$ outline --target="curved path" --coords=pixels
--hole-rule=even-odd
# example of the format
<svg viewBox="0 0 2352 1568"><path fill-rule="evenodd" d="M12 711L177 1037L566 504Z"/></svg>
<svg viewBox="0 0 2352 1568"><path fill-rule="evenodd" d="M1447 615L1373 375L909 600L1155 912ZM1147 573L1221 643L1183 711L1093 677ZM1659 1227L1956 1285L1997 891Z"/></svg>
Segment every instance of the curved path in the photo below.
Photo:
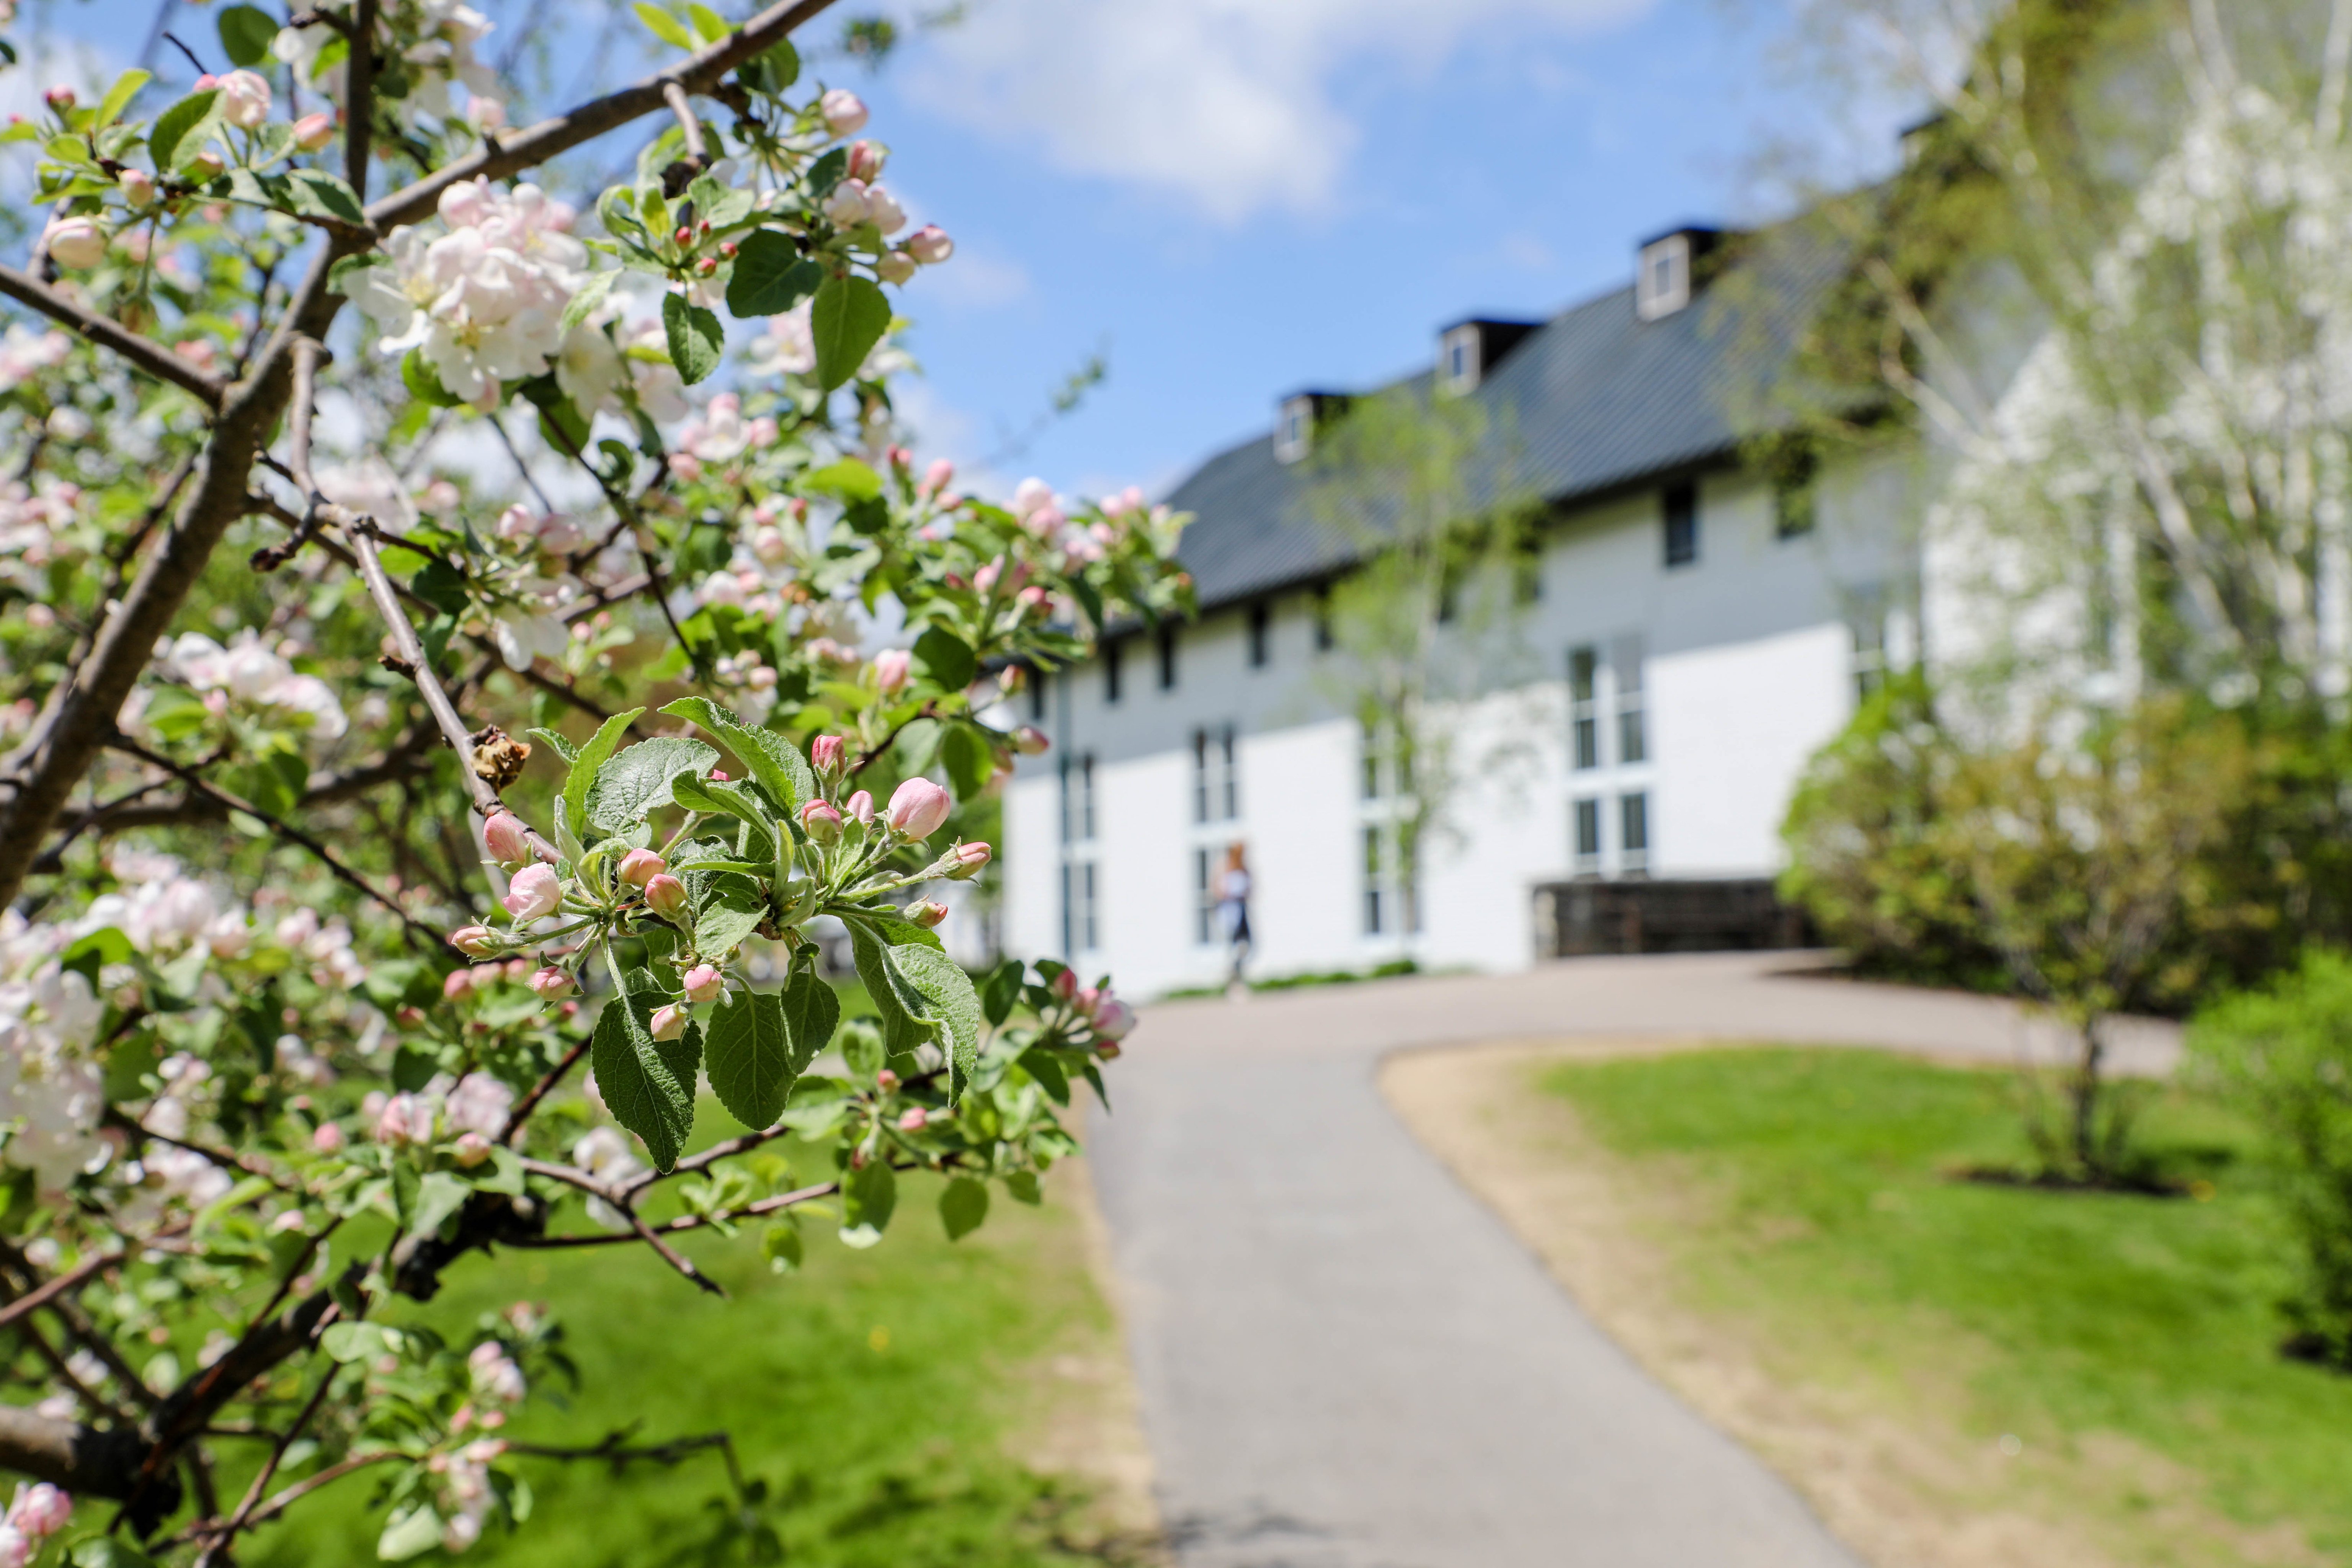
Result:
<svg viewBox="0 0 2352 1568"><path fill-rule="evenodd" d="M1801 956L1708 955L1569 961L1518 976L1412 979L1151 1007L1112 1080L1114 1114L1091 1124L1089 1160L1109 1229L1162 1511L1183 1568L1856 1568L1787 1485L1648 1377L1589 1321L1514 1237L1405 1132L1373 1088L1378 1058L1402 1047L1592 1035L1721 1038L1879 1046L2000 1059L2047 1047L2000 1002L1785 973ZM2117 1043L2126 1070L2164 1071L2179 1048L2166 1026L2135 1024Z"/></svg>

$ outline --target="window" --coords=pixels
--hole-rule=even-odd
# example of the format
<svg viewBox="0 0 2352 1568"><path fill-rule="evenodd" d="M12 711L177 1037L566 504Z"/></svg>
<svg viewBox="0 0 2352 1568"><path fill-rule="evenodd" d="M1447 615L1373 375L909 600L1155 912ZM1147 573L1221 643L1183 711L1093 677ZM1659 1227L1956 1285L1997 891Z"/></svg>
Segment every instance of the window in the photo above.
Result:
<svg viewBox="0 0 2352 1568"><path fill-rule="evenodd" d="M1079 763L1080 799L1079 821L1082 839L1091 841L1097 837L1095 776L1095 758L1090 752L1082 756Z"/></svg>
<svg viewBox="0 0 2352 1568"><path fill-rule="evenodd" d="M1622 868L1628 875L1646 869L1649 832L1646 792L1628 793L1620 797L1620 817Z"/></svg>
<svg viewBox="0 0 2352 1568"><path fill-rule="evenodd" d="M1363 829L1364 866L1363 921L1365 935L1379 935L1383 931L1383 916L1381 878L1382 863L1381 832L1378 826L1368 826Z"/></svg>
<svg viewBox="0 0 2352 1568"><path fill-rule="evenodd" d="M1248 611L1248 656L1251 668L1264 668L1269 661L1270 623L1270 606L1263 600L1251 605Z"/></svg>
<svg viewBox="0 0 2352 1568"><path fill-rule="evenodd" d="M1311 444L1314 422L1314 400L1311 395L1302 395L1285 401L1280 408L1273 445L1275 458L1283 464L1295 463L1306 456Z"/></svg>
<svg viewBox="0 0 2352 1568"><path fill-rule="evenodd" d="M1159 685L1161 690L1174 689L1178 683L1178 628L1172 625L1161 626L1158 635Z"/></svg>
<svg viewBox="0 0 2352 1568"><path fill-rule="evenodd" d="M1646 761L1646 737L1643 679L1643 642L1637 634L1618 638L1612 647L1612 671L1614 680L1617 715L1618 763L1624 765Z"/></svg>
<svg viewBox="0 0 2352 1568"><path fill-rule="evenodd" d="M1048 676L1042 670L1032 668L1030 672L1030 715L1033 722L1043 724L1045 715Z"/></svg>
<svg viewBox="0 0 2352 1568"><path fill-rule="evenodd" d="M1074 759L1065 754L1060 767L1061 793L1061 834L1064 844L1092 841L1096 836L1095 792L1094 788L1095 759L1090 752Z"/></svg>
<svg viewBox="0 0 2352 1568"><path fill-rule="evenodd" d="M1482 375L1480 331L1476 323L1465 323L1448 330L1441 338L1437 389L1442 393L1458 395L1474 390Z"/></svg>
<svg viewBox="0 0 2352 1568"><path fill-rule="evenodd" d="M1196 942L1204 946L1216 940L1216 889L1214 884L1212 850L1207 847L1198 847L1194 853L1194 875L1197 915Z"/></svg>
<svg viewBox="0 0 2352 1568"><path fill-rule="evenodd" d="M1600 868L1600 801L1588 798L1574 802L1572 810L1576 870L1580 875L1596 875Z"/></svg>
<svg viewBox="0 0 2352 1568"><path fill-rule="evenodd" d="M1315 592L1315 647L1318 652L1329 652L1335 647L1335 630L1332 619L1331 591L1328 584L1318 587Z"/></svg>
<svg viewBox="0 0 2352 1568"><path fill-rule="evenodd" d="M1229 820L1239 817L1237 731L1229 724L1219 731L1199 729L1193 733L1193 821L1202 825L1219 817Z"/></svg>
<svg viewBox="0 0 2352 1568"><path fill-rule="evenodd" d="M1662 494L1665 565L1671 568L1696 563L1699 552L1697 498L1696 484L1686 482L1668 487Z"/></svg>
<svg viewBox="0 0 2352 1568"><path fill-rule="evenodd" d="M1104 643L1102 652L1105 686L1105 700L1107 704L1116 704L1120 700L1122 692L1122 663L1123 643L1118 639L1107 639Z"/></svg>
<svg viewBox="0 0 2352 1568"><path fill-rule="evenodd" d="M1637 317L1645 321L1657 320L1681 310L1689 303L1691 285L1691 237L1687 234L1673 234L1653 241L1642 247L1636 280Z"/></svg>
<svg viewBox="0 0 2352 1568"><path fill-rule="evenodd" d="M1062 921L1062 947L1066 957L1097 950L1100 945L1097 864L1091 860L1066 860L1061 868Z"/></svg>
<svg viewBox="0 0 2352 1568"><path fill-rule="evenodd" d="M1381 792L1381 746L1378 732L1368 724L1362 731L1360 746L1361 770L1361 798L1368 801L1380 799Z"/></svg>
<svg viewBox="0 0 2352 1568"><path fill-rule="evenodd" d="M1874 608L1854 617L1853 624L1853 666L1857 699L1864 701L1884 684L1887 668L1885 638L1886 623L1884 613Z"/></svg>
<svg viewBox="0 0 2352 1568"><path fill-rule="evenodd" d="M1598 741L1599 722L1597 683L1599 656L1597 648L1588 646L1571 649L1569 657L1572 753L1572 766L1580 771L1600 766Z"/></svg>
<svg viewBox="0 0 2352 1568"><path fill-rule="evenodd" d="M1079 864L1080 904L1078 921L1079 951L1091 952L1100 947L1097 892L1097 867L1096 862L1089 860Z"/></svg>

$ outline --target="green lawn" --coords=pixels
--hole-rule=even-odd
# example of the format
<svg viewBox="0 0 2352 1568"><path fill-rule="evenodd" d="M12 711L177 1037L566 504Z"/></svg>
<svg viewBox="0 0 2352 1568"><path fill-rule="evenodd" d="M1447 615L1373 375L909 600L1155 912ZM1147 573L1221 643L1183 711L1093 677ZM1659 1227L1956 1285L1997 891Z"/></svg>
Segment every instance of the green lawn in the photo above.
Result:
<svg viewBox="0 0 2352 1568"><path fill-rule="evenodd" d="M1026 1470L1007 1438L1052 1415L1031 1369L1060 1353L1099 1354L1109 1343L1109 1319L1086 1269L1077 1218L1065 1203L1031 1211L1000 1199L982 1231L951 1247L935 1217L933 1183L904 1186L896 1222L879 1247L856 1253L814 1223L803 1272L776 1277L755 1255L756 1240L707 1241L688 1250L734 1294L731 1302L706 1298L637 1248L504 1255L496 1267L470 1258L454 1269L428 1320L457 1330L521 1295L546 1302L564 1323L584 1384L560 1410L535 1397L505 1435L520 1440L578 1445L636 1422L643 1440L721 1429L732 1433L747 1473L766 1484L788 1562L807 1565L1042 1565L1100 1560L1055 1543L1090 1533L1084 1487ZM520 1533L487 1535L465 1562L625 1568L758 1561L740 1542L719 1540L723 1462L706 1453L670 1469L637 1465L618 1478L598 1465L527 1461L537 1510ZM264 1534L244 1560L267 1568L372 1561L381 1514L367 1510L371 1482L361 1476L304 1505L286 1529ZM703 1133L726 1118L706 1103Z"/></svg>
<svg viewBox="0 0 2352 1568"><path fill-rule="evenodd" d="M1540 1087L1572 1101L1584 1125L1655 1194L1675 1194L1667 1237L1686 1303L1748 1328L1780 1376L1843 1391L1990 1447L2013 1435L2041 1479L2042 1502L2091 1520L2135 1562L2212 1563L2212 1547L2170 1538L2145 1476L2153 1468L2253 1536L2292 1525L2330 1561L2352 1561L2352 1379L2282 1359L2276 1302L2287 1281L2288 1244L2252 1164L2246 1130L2212 1107L2175 1093L2149 1107L2142 1134L2170 1172L2196 1183L2196 1200L2060 1193L1959 1182L1951 1172L2024 1160L2011 1075L1940 1068L1871 1052L1776 1049L1709 1052L1546 1068ZM2159 1466L2115 1466L2110 1434L2162 1458Z"/></svg>

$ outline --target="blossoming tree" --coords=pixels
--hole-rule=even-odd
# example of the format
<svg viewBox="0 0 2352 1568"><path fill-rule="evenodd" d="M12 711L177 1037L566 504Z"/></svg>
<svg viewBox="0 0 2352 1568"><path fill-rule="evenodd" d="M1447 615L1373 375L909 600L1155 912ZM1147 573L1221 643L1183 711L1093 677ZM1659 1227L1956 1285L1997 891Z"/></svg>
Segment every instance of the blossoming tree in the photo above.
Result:
<svg viewBox="0 0 2352 1568"><path fill-rule="evenodd" d="M346 1475L383 1482L383 1556L458 1550L529 1512L501 1429L551 1355L548 1311L526 1303L453 1342L403 1313L454 1268L492 1268L530 1248L608 1246L715 1291L676 1238L751 1227L782 1269L819 1211L856 1247L881 1239L904 1172L938 1172L950 1236L982 1223L993 1186L1034 1202L1039 1172L1074 1146L1055 1115L1133 1024L1126 1005L1050 961L971 974L945 954L927 885L983 875L991 849L950 831L1034 734L998 721L1002 700L1112 619L1181 609L1173 518L1127 495L1083 506L1027 485L1009 510L956 492L944 462L919 471L893 434L893 289L953 253L937 227L909 228L854 95L803 83L789 35L828 0L796 0L732 22L699 5L637 10L678 58L646 79L518 131L473 50L484 19L459 5L344 0L277 18L243 5L217 16L229 69L174 100L136 70L92 104L64 89L0 134L35 153L47 227L0 291L22 309L0 342L0 1321L15 1332L0 1464L28 1478L0 1529L0 1562L226 1562L240 1538ZM590 217L519 177L583 142L644 121L635 177L599 193ZM845 944L879 1018L843 1025L817 934ZM740 1134L693 1137L703 1082ZM788 1136L820 1162L796 1182L774 1148Z"/></svg>

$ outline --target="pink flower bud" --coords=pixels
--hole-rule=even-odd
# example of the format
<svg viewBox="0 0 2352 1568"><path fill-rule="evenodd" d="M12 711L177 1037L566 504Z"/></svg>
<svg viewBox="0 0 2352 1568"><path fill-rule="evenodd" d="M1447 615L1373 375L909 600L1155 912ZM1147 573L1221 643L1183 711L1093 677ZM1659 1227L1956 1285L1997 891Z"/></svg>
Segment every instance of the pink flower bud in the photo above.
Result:
<svg viewBox="0 0 2352 1568"><path fill-rule="evenodd" d="M453 1152L457 1163L464 1168L476 1168L492 1157L493 1146L488 1139L479 1132L469 1131L460 1135L454 1144Z"/></svg>
<svg viewBox="0 0 2352 1568"><path fill-rule="evenodd" d="M562 882L554 868L541 863L535 863L516 873L509 885L510 890L500 902L518 921L540 919L556 912L562 902Z"/></svg>
<svg viewBox="0 0 2352 1568"><path fill-rule="evenodd" d="M823 214L829 221L842 227L853 227L866 221L869 216L867 188L863 181L845 179L837 184L822 205Z"/></svg>
<svg viewBox="0 0 2352 1568"><path fill-rule="evenodd" d="M877 1085L885 1093L894 1091L899 1087L901 1080L898 1075L892 1069L885 1068L878 1070L877 1076Z"/></svg>
<svg viewBox="0 0 2352 1568"><path fill-rule="evenodd" d="M705 963L689 970L683 977L684 993L688 1002L698 1004L717 1001L724 994L725 983L722 972L715 966Z"/></svg>
<svg viewBox="0 0 2352 1568"><path fill-rule="evenodd" d="M1102 994L1094 988L1085 987L1078 990L1071 999L1072 1009L1081 1017L1091 1018Z"/></svg>
<svg viewBox="0 0 2352 1568"><path fill-rule="evenodd" d="M1070 1002L1076 995L1079 988L1077 978L1075 971L1065 969L1055 975L1050 984L1050 988L1055 996L1063 1002Z"/></svg>
<svg viewBox="0 0 2352 1568"><path fill-rule="evenodd" d="M934 496L944 490L953 479L955 468L953 462L944 458L935 459L929 466L920 487L924 494Z"/></svg>
<svg viewBox="0 0 2352 1568"><path fill-rule="evenodd" d="M905 687L910 672L912 656L905 649L887 649L876 656L873 665L877 689L885 695L891 695Z"/></svg>
<svg viewBox="0 0 2352 1568"><path fill-rule="evenodd" d="M907 216L902 206L892 195L879 184L869 186L866 195L866 219L884 236L895 233L906 225Z"/></svg>
<svg viewBox="0 0 2352 1568"><path fill-rule="evenodd" d="M1136 1022L1136 1016L1132 1009L1122 1000L1105 993L1097 1001L1092 1016L1092 1027L1098 1039L1116 1042L1124 1038L1132 1029Z"/></svg>
<svg viewBox="0 0 2352 1568"><path fill-rule="evenodd" d="M645 895L647 905L658 915L674 920L685 911L688 902L688 896L682 883L676 877L664 873L654 877L646 884Z"/></svg>
<svg viewBox="0 0 2352 1568"><path fill-rule="evenodd" d="M578 525L562 517L551 517L540 521L536 542L541 550L557 554L568 554L579 549L585 542L585 534Z"/></svg>
<svg viewBox="0 0 2352 1568"><path fill-rule="evenodd" d="M98 223L87 216L70 216L51 221L44 232L44 242L47 254L62 268L79 270L96 267L105 257L108 242L106 232Z"/></svg>
<svg viewBox="0 0 2352 1568"><path fill-rule="evenodd" d="M248 131L258 129L268 118L272 101L271 89L266 79L252 70L239 69L231 72L217 84L220 94L218 105L226 123Z"/></svg>
<svg viewBox="0 0 2352 1568"><path fill-rule="evenodd" d="M870 793L861 790L853 794L843 805L849 818L858 823L861 827L871 827L876 816L875 803Z"/></svg>
<svg viewBox="0 0 2352 1568"><path fill-rule="evenodd" d="M925 225L905 240L904 249L920 265L934 265L945 262L953 255L954 243L945 231L935 225Z"/></svg>
<svg viewBox="0 0 2352 1568"><path fill-rule="evenodd" d="M814 737L811 743L810 753L813 767L818 773L829 775L842 766L846 744L843 736L827 733Z"/></svg>
<svg viewBox="0 0 2352 1568"><path fill-rule="evenodd" d="M651 1016L650 1026L653 1038L662 1041L675 1040L683 1034L690 1016L689 1009L682 1005L668 1005L656 1010Z"/></svg>
<svg viewBox="0 0 2352 1568"><path fill-rule="evenodd" d="M938 830L950 814L953 802L946 789L920 776L904 781L893 794L886 815L888 827L911 839L926 839Z"/></svg>
<svg viewBox="0 0 2352 1568"><path fill-rule="evenodd" d="M812 841L821 846L829 846L838 841L843 829L843 819L838 810L827 802L818 800L807 803L801 810L800 820Z"/></svg>
<svg viewBox="0 0 2352 1568"><path fill-rule="evenodd" d="M924 930L933 929L944 921L949 912L947 906L932 900L919 900L907 907L904 912L908 920Z"/></svg>
<svg viewBox="0 0 2352 1568"><path fill-rule="evenodd" d="M391 1097L383 1107L374 1128L374 1140L381 1143L398 1144L428 1136L431 1131L431 1116L414 1094L403 1093Z"/></svg>
<svg viewBox="0 0 2352 1568"><path fill-rule="evenodd" d="M847 148L846 174L850 177L870 183L879 175L887 157L887 150L878 143L861 138Z"/></svg>
<svg viewBox="0 0 2352 1568"><path fill-rule="evenodd" d="M189 166L195 179L200 182L208 181L220 175L226 169L225 162L217 152L208 151L199 154L191 162ZM224 210L215 204L205 209L210 220L218 221L211 216L218 214Z"/></svg>
<svg viewBox="0 0 2352 1568"><path fill-rule="evenodd" d="M992 858L991 846L984 842L967 842L955 845L944 858L951 862L945 874L950 879L968 880L977 876Z"/></svg>
<svg viewBox="0 0 2352 1568"><path fill-rule="evenodd" d="M455 1001L462 998L473 990L474 977L471 970L460 969L450 972L444 979L443 989L445 999Z"/></svg>
<svg viewBox="0 0 2352 1568"><path fill-rule="evenodd" d="M503 866L510 868L530 861L534 857L530 842L529 830L520 818L509 812L500 811L489 817L484 825L484 837L492 858Z"/></svg>
<svg viewBox="0 0 2352 1568"><path fill-rule="evenodd" d="M649 849L632 849L621 861L617 872L624 882L642 889L649 884L653 879L667 869L666 863L660 855Z"/></svg>
<svg viewBox="0 0 2352 1568"><path fill-rule="evenodd" d="M20 1491L7 1511L7 1521L28 1537L37 1541L63 1530L70 1521L73 1506L70 1497L52 1483L39 1482Z"/></svg>
<svg viewBox="0 0 2352 1568"><path fill-rule="evenodd" d="M486 956L497 950L500 944L498 936L486 926L472 924L457 929L450 933L449 940L451 945L469 956Z"/></svg>
<svg viewBox="0 0 2352 1568"><path fill-rule="evenodd" d="M877 277L883 282L901 286L912 278L918 269L918 264L902 250L886 250L876 258L875 267Z"/></svg>
<svg viewBox="0 0 2352 1568"><path fill-rule="evenodd" d="M1043 755L1050 747L1050 739L1035 726L1022 726L1013 736L1013 746L1016 752L1024 755Z"/></svg>
<svg viewBox="0 0 2352 1568"><path fill-rule="evenodd" d="M154 203L156 188L152 177L143 170L127 167L117 177L117 184L127 203L134 208L143 208Z"/></svg>
<svg viewBox="0 0 2352 1568"><path fill-rule="evenodd" d="M897 1125L901 1131L913 1132L923 1131L928 1124L929 1114L926 1109L919 1106L908 1109L898 1119Z"/></svg>
<svg viewBox="0 0 2352 1568"><path fill-rule="evenodd" d="M346 1145L346 1134L339 1123L328 1122L318 1126L312 1133L311 1142L314 1150L321 1153L331 1154L341 1152Z"/></svg>
<svg viewBox="0 0 2352 1568"><path fill-rule="evenodd" d="M824 93L819 102L820 113L829 132L835 137L850 136L863 127L868 120L868 110L856 95L844 89L834 89Z"/></svg>
<svg viewBox="0 0 2352 1568"><path fill-rule="evenodd" d="M61 114L76 106L78 96L74 89L68 85L60 83L48 88L43 97L49 107Z"/></svg>
<svg viewBox="0 0 2352 1568"><path fill-rule="evenodd" d="M767 525L757 529L752 539L752 547L755 556L765 564L773 565L780 563L788 558L791 552L790 541L781 529L772 525Z"/></svg>
<svg viewBox="0 0 2352 1568"><path fill-rule="evenodd" d="M519 502L511 504L502 511L495 525L495 532L499 539L511 542L534 539L538 533L539 519L529 507Z"/></svg>
<svg viewBox="0 0 2352 1568"><path fill-rule="evenodd" d="M576 986L571 975L561 968L550 965L533 973L527 983L533 993L545 999L553 1000L568 995Z"/></svg>
<svg viewBox="0 0 2352 1568"><path fill-rule="evenodd" d="M317 152L324 148L332 139L335 128L333 117L326 112L320 111L305 115L294 121L293 127L295 145L303 152Z"/></svg>

